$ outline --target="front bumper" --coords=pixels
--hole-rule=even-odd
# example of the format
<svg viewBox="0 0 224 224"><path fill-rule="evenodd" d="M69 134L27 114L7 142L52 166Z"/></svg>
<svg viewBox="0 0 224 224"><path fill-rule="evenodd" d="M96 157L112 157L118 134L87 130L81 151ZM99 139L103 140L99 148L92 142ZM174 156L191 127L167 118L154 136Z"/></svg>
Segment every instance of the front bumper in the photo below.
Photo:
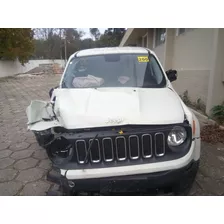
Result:
<svg viewBox="0 0 224 224"><path fill-rule="evenodd" d="M128 195L130 193L138 194L147 193L147 195L159 195L157 194L165 195L178 194L185 191L187 189L189 189L194 181L199 165L199 160L197 161L192 161L186 166L179 169L172 170L154 173L143 174L123 176L104 178L84 179L68 180L62 176L60 177L64 179L62 188L66 195L73 195L77 192L98 192L101 194L108 194L112 193L119 194L124 194Z"/></svg>

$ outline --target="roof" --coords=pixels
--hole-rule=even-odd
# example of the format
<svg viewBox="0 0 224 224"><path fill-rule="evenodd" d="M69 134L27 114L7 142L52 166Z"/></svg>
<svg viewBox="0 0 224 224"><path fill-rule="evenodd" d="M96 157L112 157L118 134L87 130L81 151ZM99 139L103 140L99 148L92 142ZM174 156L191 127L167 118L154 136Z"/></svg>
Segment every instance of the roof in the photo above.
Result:
<svg viewBox="0 0 224 224"><path fill-rule="evenodd" d="M97 55L114 54L125 54L132 53L143 54L148 53L147 49L142 47L110 47L108 48L95 48L83 50L81 50L75 55L78 57L86 56ZM72 55L73 56L76 54Z"/></svg>

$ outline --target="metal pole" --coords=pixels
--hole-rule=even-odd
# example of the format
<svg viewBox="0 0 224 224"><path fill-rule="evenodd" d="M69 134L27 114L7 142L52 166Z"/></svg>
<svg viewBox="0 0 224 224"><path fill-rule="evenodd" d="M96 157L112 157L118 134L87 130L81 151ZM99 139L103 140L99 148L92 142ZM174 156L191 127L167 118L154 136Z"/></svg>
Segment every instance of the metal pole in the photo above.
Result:
<svg viewBox="0 0 224 224"><path fill-rule="evenodd" d="M62 37L61 33L62 29L60 28L59 28L60 42L60 58L62 61Z"/></svg>
<svg viewBox="0 0 224 224"><path fill-rule="evenodd" d="M65 50L65 61L67 64L67 48L66 43L67 43L66 39L66 35L64 40Z"/></svg>

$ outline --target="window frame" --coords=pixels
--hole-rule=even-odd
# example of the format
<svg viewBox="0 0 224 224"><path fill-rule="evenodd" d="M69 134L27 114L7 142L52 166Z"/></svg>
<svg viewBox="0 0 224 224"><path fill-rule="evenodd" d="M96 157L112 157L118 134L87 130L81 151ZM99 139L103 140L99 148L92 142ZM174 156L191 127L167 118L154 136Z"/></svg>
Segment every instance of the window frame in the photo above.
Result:
<svg viewBox="0 0 224 224"><path fill-rule="evenodd" d="M193 30L193 28L177 28L176 31L176 36L184 35L186 33L191 30ZM179 31L182 29L184 29L184 31L182 32Z"/></svg>
<svg viewBox="0 0 224 224"><path fill-rule="evenodd" d="M154 47L155 48L165 43L166 40L166 28L155 28L154 31L154 39L153 43ZM162 34L162 31L160 35L159 33L160 36L160 40L161 39L161 35L163 34L164 36L164 40L163 41L159 40L158 42L158 32L160 30L162 30L165 29L165 33L164 31Z"/></svg>

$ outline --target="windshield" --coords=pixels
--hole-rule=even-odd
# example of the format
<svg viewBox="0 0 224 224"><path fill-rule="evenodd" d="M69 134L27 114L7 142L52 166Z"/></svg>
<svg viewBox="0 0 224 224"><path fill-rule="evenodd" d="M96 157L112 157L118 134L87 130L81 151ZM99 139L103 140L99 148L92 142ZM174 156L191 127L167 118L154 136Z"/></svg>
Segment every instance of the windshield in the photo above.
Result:
<svg viewBox="0 0 224 224"><path fill-rule="evenodd" d="M154 88L165 87L166 81L162 71L156 59L153 55L147 54L108 54L106 55L102 55L79 57L75 57L70 61L65 73L64 77L62 81L62 88L89 88L112 87L135 87L150 88Z"/></svg>

